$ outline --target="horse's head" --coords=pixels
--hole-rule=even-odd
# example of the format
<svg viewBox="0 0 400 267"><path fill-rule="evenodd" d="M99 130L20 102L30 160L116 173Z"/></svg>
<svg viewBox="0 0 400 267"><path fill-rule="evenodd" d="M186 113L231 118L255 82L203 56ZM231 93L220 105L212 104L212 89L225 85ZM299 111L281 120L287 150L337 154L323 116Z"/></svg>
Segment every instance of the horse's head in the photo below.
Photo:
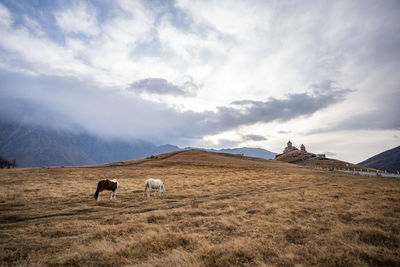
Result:
<svg viewBox="0 0 400 267"><path fill-rule="evenodd" d="M163 183L160 187L160 193L162 194L166 191Z"/></svg>

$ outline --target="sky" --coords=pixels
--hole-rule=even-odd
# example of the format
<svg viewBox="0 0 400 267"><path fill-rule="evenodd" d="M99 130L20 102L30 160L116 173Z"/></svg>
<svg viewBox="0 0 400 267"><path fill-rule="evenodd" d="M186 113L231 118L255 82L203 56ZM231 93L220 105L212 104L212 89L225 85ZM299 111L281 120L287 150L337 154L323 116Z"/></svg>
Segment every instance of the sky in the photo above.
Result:
<svg viewBox="0 0 400 267"><path fill-rule="evenodd" d="M105 138L119 138L127 140L145 140L158 144L212 148L257 147L280 153L290 139L297 148L303 143L309 151L356 163L400 144L400 0L289 1L224 1L192 0L160 1L96 0L90 1L0 0L0 116L20 123L41 125L55 129L89 133Z"/></svg>

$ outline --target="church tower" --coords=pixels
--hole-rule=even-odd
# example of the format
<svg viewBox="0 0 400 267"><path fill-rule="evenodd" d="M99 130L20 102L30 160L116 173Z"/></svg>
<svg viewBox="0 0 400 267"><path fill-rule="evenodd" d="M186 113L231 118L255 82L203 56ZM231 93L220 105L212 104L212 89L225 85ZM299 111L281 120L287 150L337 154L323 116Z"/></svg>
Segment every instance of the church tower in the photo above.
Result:
<svg viewBox="0 0 400 267"><path fill-rule="evenodd" d="M301 144L301 148L300 146L301 151L306 152L306 150L304 144Z"/></svg>

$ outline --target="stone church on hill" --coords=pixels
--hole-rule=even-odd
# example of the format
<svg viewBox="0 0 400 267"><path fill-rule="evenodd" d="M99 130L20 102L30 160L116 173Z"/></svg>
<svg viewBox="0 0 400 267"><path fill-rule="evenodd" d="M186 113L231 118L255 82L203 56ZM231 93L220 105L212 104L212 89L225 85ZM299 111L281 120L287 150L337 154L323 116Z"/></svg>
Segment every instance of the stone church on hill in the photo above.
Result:
<svg viewBox="0 0 400 267"><path fill-rule="evenodd" d="M294 150L298 150L298 148L297 148L294 146L293 146L291 141L288 141L287 146L284 150L283 153L287 153ZM305 148L304 144L301 144L300 149L301 151L306 152L307 152Z"/></svg>

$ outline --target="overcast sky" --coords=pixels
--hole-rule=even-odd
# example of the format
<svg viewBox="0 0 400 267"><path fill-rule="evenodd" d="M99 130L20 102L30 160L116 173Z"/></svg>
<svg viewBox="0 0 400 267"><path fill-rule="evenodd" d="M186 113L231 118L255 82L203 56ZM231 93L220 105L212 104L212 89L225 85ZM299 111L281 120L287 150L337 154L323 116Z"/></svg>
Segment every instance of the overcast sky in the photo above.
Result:
<svg viewBox="0 0 400 267"><path fill-rule="evenodd" d="M290 139L298 148L303 143L309 151L317 153L329 152L331 157L355 163L400 144L400 0L323 1L208 1L204 0L150 1L33 1L0 0L0 115L25 123L39 124L59 129L88 132L107 138L144 139L159 144L169 143L181 146L199 146L208 148L259 147L280 153Z"/></svg>

